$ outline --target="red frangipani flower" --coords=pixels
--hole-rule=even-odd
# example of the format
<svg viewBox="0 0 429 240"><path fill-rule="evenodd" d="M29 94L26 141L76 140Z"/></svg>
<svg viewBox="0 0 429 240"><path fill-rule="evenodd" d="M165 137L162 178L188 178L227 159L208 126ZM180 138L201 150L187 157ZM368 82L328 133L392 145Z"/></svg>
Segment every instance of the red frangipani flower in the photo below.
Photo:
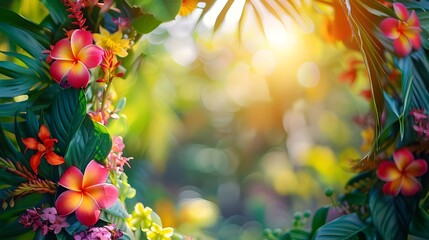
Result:
<svg viewBox="0 0 429 240"><path fill-rule="evenodd" d="M50 72L54 80L59 83L67 86L69 85L74 88L84 88L87 86L89 79L89 73L88 69L98 66L102 60L103 50L93 44L92 45L93 40L91 32L79 29L72 32L70 39L66 38L61 40L56 43L50 55L51 58L56 61L51 65Z"/></svg>
<svg viewBox="0 0 429 240"><path fill-rule="evenodd" d="M379 178L387 183L383 186L383 191L385 194L397 196L400 192L406 196L412 196L421 190L422 186L420 182L415 178L424 175L427 171L428 167L426 161L422 159L415 160L411 152L406 148L402 148L394 152L393 157L394 162L388 161L384 161L379 165L376 173Z"/></svg>
<svg viewBox="0 0 429 240"><path fill-rule="evenodd" d="M87 165L84 175L77 167L73 166L67 169L60 178L59 185L68 189L59 196L56 201L55 206L59 214L63 216L76 212L76 217L78 221L87 226L92 226L98 221L100 214L100 209L108 208L114 204L118 198L118 191L116 187L111 184L105 183L108 176L108 170L102 165L93 160Z"/></svg>
<svg viewBox="0 0 429 240"><path fill-rule="evenodd" d="M394 51L401 57L408 55L412 49L418 50L421 46L421 42L420 35L421 29L419 20L414 10L409 13L406 7L401 3L394 3L393 8L399 19L393 18L387 18L383 20L380 24L380 28L384 35L389 39L393 40Z"/></svg>
<svg viewBox="0 0 429 240"><path fill-rule="evenodd" d="M22 139L23 142L27 149L35 150L39 151L30 158L30 165L33 171L38 175L38 167L42 158L44 155L49 164L54 165L59 165L64 162L64 158L60 156L53 152L54 148L54 143L59 141L55 138L51 138L50 133L48 129L45 125L41 125L39 131L38 136L41 141L40 142L35 138L26 138Z"/></svg>

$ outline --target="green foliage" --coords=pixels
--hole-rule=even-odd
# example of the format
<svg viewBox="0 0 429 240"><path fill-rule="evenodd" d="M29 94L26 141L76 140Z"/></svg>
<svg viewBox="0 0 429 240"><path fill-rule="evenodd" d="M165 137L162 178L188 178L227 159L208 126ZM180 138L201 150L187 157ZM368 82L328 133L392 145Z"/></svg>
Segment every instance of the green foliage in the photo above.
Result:
<svg viewBox="0 0 429 240"><path fill-rule="evenodd" d="M65 153L64 157L66 160L65 166L76 166L83 171L89 162L94 159L98 161L103 162L106 158L110 151L112 147L112 139L106 127L96 122L92 121L90 117L87 114L81 126L74 136L71 140L69 145Z"/></svg>
<svg viewBox="0 0 429 240"><path fill-rule="evenodd" d="M164 22L166 21L173 20L176 16L180 8L181 4L181 0L159 0L155 1L147 0L126 0L131 4L129 5L135 6L140 8L143 13L148 13L153 15L156 20Z"/></svg>
<svg viewBox="0 0 429 240"><path fill-rule="evenodd" d="M418 201L418 197L404 197L403 195L399 195L396 197L386 195L378 188L373 188L369 195L369 207L372 214L372 221L378 233L382 239L406 239L408 234L408 228L417 206Z"/></svg>
<svg viewBox="0 0 429 240"><path fill-rule="evenodd" d="M162 23L162 22L156 19L153 15L149 14L144 14L138 17L133 20L132 25L137 31L143 34L144 34L148 33L152 31Z"/></svg>
<svg viewBox="0 0 429 240"><path fill-rule="evenodd" d="M319 228L325 224L326 220L330 207L331 206L324 206L320 208L315 212L312 222L311 231L311 235L314 235Z"/></svg>
<svg viewBox="0 0 429 240"><path fill-rule="evenodd" d="M356 214L351 214L340 217L333 221L326 224L318 229L316 233L313 237L313 239L324 240L336 240L355 239L358 234L363 231L368 227L366 223L361 220Z"/></svg>

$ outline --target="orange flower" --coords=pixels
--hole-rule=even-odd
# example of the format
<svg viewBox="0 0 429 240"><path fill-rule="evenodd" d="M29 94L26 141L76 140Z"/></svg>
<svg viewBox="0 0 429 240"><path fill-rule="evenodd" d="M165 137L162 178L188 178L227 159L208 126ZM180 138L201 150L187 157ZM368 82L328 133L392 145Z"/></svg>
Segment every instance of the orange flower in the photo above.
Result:
<svg viewBox="0 0 429 240"><path fill-rule="evenodd" d="M42 157L44 156L49 164L54 165L59 165L64 162L64 158L60 156L53 152L54 148L54 143L59 141L55 138L51 138L50 133L48 129L45 125L41 125L39 131L38 136L41 141L40 142L34 138L29 138L21 139L26 147L25 151L28 149L37 150L37 153L32 156L30 160L30 164L33 171L38 175L38 167L40 163Z"/></svg>
<svg viewBox="0 0 429 240"><path fill-rule="evenodd" d="M181 9L180 7L179 14L181 16L187 16L191 14L197 7L198 3L198 0L182 0Z"/></svg>
<svg viewBox="0 0 429 240"><path fill-rule="evenodd" d="M380 24L380 28L384 35L389 39L393 40L394 51L401 57L408 55L413 49L418 50L421 46L420 31L421 33L420 23L418 18L414 10L410 14L406 7L401 3L394 3L393 7L399 19L393 18L388 18L383 20Z"/></svg>
<svg viewBox="0 0 429 240"><path fill-rule="evenodd" d="M92 226L98 221L100 214L100 209L110 207L115 203L118 198L118 191L116 187L111 184L105 183L108 176L108 172L107 168L93 160L86 167L84 174L75 166L70 167L64 172L59 181L59 185L69 190L66 191L60 194L55 203L55 206L59 214L63 216L76 212L76 217L78 221L87 226Z"/></svg>
<svg viewBox="0 0 429 240"><path fill-rule="evenodd" d="M424 175L427 171L428 167L426 161L422 159L415 160L411 152L406 148L402 148L394 152L393 157L394 162L388 161L381 162L379 166L376 173L379 178L387 183L383 186L383 191L385 194L397 196L400 192L406 196L412 196L421 190L422 186L417 177Z"/></svg>

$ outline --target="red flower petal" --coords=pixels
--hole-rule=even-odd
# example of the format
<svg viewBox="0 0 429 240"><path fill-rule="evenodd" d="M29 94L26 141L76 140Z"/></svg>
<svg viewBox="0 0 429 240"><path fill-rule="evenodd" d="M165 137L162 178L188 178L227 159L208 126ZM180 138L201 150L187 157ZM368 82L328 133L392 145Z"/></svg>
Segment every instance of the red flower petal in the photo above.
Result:
<svg viewBox="0 0 429 240"><path fill-rule="evenodd" d="M70 43L71 41L71 48L74 56L78 56L79 52L85 47L93 43L91 42L93 41L91 32L79 29L77 30L76 30L72 33Z"/></svg>
<svg viewBox="0 0 429 240"><path fill-rule="evenodd" d="M397 180L390 182L386 183L383 187L383 191L385 194L397 196L398 195L400 190L401 190L401 179L397 179Z"/></svg>
<svg viewBox="0 0 429 240"><path fill-rule="evenodd" d="M63 163L64 163L64 158L51 151L50 151L46 153L45 157L48 163L52 165L59 165Z"/></svg>
<svg viewBox="0 0 429 240"><path fill-rule="evenodd" d="M394 3L393 6L395 12L400 19L404 21L408 19L409 15L409 13L406 7L401 3Z"/></svg>
<svg viewBox="0 0 429 240"><path fill-rule="evenodd" d="M80 51L77 57L87 68L93 68L97 66L101 63L103 54L104 53L102 49L97 46L93 45L89 45L91 46L87 46Z"/></svg>
<svg viewBox="0 0 429 240"><path fill-rule="evenodd" d="M28 149L37 150L38 145L40 142L34 138L26 138L22 139L22 141L26 147L26 151Z"/></svg>
<svg viewBox="0 0 429 240"><path fill-rule="evenodd" d="M30 165L33 171L37 174L38 174L38 167L40 164L41 158L45 152L37 152L37 153L33 155L30 159Z"/></svg>
<svg viewBox="0 0 429 240"><path fill-rule="evenodd" d="M52 50L51 55L50 53L51 58L55 59L56 60L62 60L73 61L76 59L75 58L72 52L70 42L67 38L66 38L57 42Z"/></svg>
<svg viewBox="0 0 429 240"><path fill-rule="evenodd" d="M68 215L72 213L81 205L83 197L83 195L81 192L71 191L73 190L69 190L64 192L56 199L55 206L59 215Z"/></svg>
<svg viewBox="0 0 429 240"><path fill-rule="evenodd" d="M39 139L43 140L42 141L42 142L50 138L50 133L48 129L45 125L42 124L40 127L38 134Z"/></svg>
<svg viewBox="0 0 429 240"><path fill-rule="evenodd" d="M412 196L414 195L421 190L422 187L420 182L415 178L413 177L404 176L402 177L401 188L401 193L405 196Z"/></svg>
<svg viewBox="0 0 429 240"><path fill-rule="evenodd" d="M393 155L393 158L398 170L401 172L403 172L408 165L414 160L414 157L410 151L406 148L403 148L396 150Z"/></svg>
<svg viewBox="0 0 429 240"><path fill-rule="evenodd" d="M420 28L420 22L414 10L413 10L410 15L408 19L406 21L407 26L410 27L416 27Z"/></svg>
<svg viewBox="0 0 429 240"><path fill-rule="evenodd" d="M59 83L69 72L73 66L75 62L63 60L57 60L52 64L50 68L50 72L54 80Z"/></svg>
<svg viewBox="0 0 429 240"><path fill-rule="evenodd" d="M85 192L88 194L96 201L100 208L108 208L112 206L116 201L118 198L118 189L114 186L113 185L104 183L104 184L95 185L87 188L86 187Z"/></svg>
<svg viewBox="0 0 429 240"><path fill-rule="evenodd" d="M380 28L384 35L388 38L393 40L398 38L400 36L400 32L398 31L398 27L400 22L396 19L392 18L386 18L388 19L384 19L380 24Z"/></svg>
<svg viewBox="0 0 429 240"><path fill-rule="evenodd" d="M80 205L76 210L76 216L78 221L87 226L93 226L98 220L100 215L100 211L99 207L95 201L96 200L92 199L89 195L84 194L82 199L82 203Z"/></svg>
<svg viewBox="0 0 429 240"><path fill-rule="evenodd" d="M76 191L81 191L82 189L83 174L82 173L77 167L73 166L69 168L62 174L62 175L58 183L62 186L68 189Z"/></svg>
<svg viewBox="0 0 429 240"><path fill-rule="evenodd" d="M400 178L401 176L401 172L399 172L395 164L395 163L389 161L385 161L379 164L376 174L379 178L384 181L388 182L393 181Z"/></svg>
<svg viewBox="0 0 429 240"><path fill-rule="evenodd" d="M87 165L87 166L84 173L83 180L83 189L85 189L88 187L95 185L101 184L106 182L108 176L108 172L107 168L93 160Z"/></svg>
<svg viewBox="0 0 429 240"><path fill-rule="evenodd" d="M412 44L412 47L416 50L418 50L421 46L422 42L421 41L420 34L421 30L419 29L412 28L408 28L404 31L404 35L406 35L406 36Z"/></svg>
<svg viewBox="0 0 429 240"><path fill-rule="evenodd" d="M69 73L68 77L68 81L73 88L85 88L87 85L90 77L89 72L87 68L83 63L79 62L77 62L72 68Z"/></svg>
<svg viewBox="0 0 429 240"><path fill-rule="evenodd" d="M427 172L428 168L427 162L425 160L421 159L411 162L406 168L405 167L404 173L411 176L418 177L423 175Z"/></svg>

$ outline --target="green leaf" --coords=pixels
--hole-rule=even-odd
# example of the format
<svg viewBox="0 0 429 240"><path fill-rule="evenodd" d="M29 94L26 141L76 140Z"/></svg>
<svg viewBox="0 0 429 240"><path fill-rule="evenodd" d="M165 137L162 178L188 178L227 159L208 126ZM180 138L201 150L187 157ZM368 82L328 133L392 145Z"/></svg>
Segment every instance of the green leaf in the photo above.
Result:
<svg viewBox="0 0 429 240"><path fill-rule="evenodd" d="M117 200L113 206L107 209L103 210L100 216L100 219L106 222L115 224L117 228L119 228L126 234L128 239L129 238L133 239L134 233L126 222L126 219L129 215L122 202L118 200Z"/></svg>
<svg viewBox="0 0 429 240"><path fill-rule="evenodd" d="M101 162L105 160L111 149L112 145L112 140L110 135L108 131L105 126L96 122L93 122L89 116L86 116L81 126L74 136L72 140L71 140L64 157L66 160L66 167L72 166L76 166L82 170L84 170L88 163L93 159Z"/></svg>
<svg viewBox="0 0 429 240"><path fill-rule="evenodd" d="M25 30L17 28L5 23L0 22L0 31L7 35L9 39L13 40L13 43L19 46L27 52L32 56L38 59L42 59L42 51L46 49L46 47L44 46L38 41L34 38Z"/></svg>
<svg viewBox="0 0 429 240"><path fill-rule="evenodd" d="M67 221L70 225L70 226L65 228L66 232L70 235L72 236L80 232L84 231L89 228L88 227L80 223L77 219L75 215L76 214L72 214L67 217Z"/></svg>
<svg viewBox="0 0 429 240"><path fill-rule="evenodd" d="M307 240L311 239L310 237L310 233L300 229L292 229L288 232L291 239L296 240Z"/></svg>
<svg viewBox="0 0 429 240"><path fill-rule="evenodd" d="M330 207L331 206L324 206L320 208L315 212L312 222L311 233L313 236L319 228L325 224L326 220Z"/></svg>
<svg viewBox="0 0 429 240"><path fill-rule="evenodd" d="M143 13L147 13L151 14L158 20L164 22L169 21L175 19L175 18L178 13L181 6L181 0L155 0L157 1L149 0L127 0L131 6L132 5L133 5L140 8L141 9Z"/></svg>
<svg viewBox="0 0 429 240"><path fill-rule="evenodd" d="M153 15L149 14L144 14L138 17L133 20L132 25L138 32L144 34L148 33L152 31L162 23L162 21L157 20Z"/></svg>
<svg viewBox="0 0 429 240"><path fill-rule="evenodd" d="M3 97L7 98L11 98L29 93L30 90L37 90L41 85L39 84L39 80L34 78L17 78L15 79L0 79L0 95Z"/></svg>
<svg viewBox="0 0 429 240"><path fill-rule="evenodd" d="M51 133L52 137L57 138L58 142L56 143L55 147L59 149L58 153L64 154L70 141L81 125L86 115L86 99L83 90L74 89L70 88L62 91L57 96L50 110L46 115L46 119L50 128Z"/></svg>
<svg viewBox="0 0 429 240"><path fill-rule="evenodd" d="M31 69L23 67L12 62L6 61L0 61L0 73L8 77L13 78L19 78L25 76L35 76L34 71L31 70Z"/></svg>
<svg viewBox="0 0 429 240"><path fill-rule="evenodd" d="M46 81L51 79L50 75L47 68L45 64L39 60L27 56L16 52L12 52L0 51L2 53L8 56L16 58L26 65L29 69L33 70L36 75L39 79L41 81Z"/></svg>
<svg viewBox="0 0 429 240"><path fill-rule="evenodd" d="M313 239L322 240L340 240L353 239L359 233L363 231L369 226L365 223L358 217L356 213L348 215L342 216L333 221L326 224L318 229Z"/></svg>
<svg viewBox="0 0 429 240"><path fill-rule="evenodd" d="M60 25L68 20L69 20L66 8L62 2L63 1L57 0L40 0L40 2L42 2L48 10L50 14L50 15L57 25Z"/></svg>
<svg viewBox="0 0 429 240"><path fill-rule="evenodd" d="M380 188L374 188L370 191L369 198L369 206L374 225L382 239L406 239L408 234L408 228L417 206L418 198L416 197L404 197L402 194L395 197L383 194Z"/></svg>
<svg viewBox="0 0 429 240"><path fill-rule="evenodd" d="M429 239L429 213L420 207L419 207L414 216L410 226L410 234L416 236L426 239Z"/></svg>

